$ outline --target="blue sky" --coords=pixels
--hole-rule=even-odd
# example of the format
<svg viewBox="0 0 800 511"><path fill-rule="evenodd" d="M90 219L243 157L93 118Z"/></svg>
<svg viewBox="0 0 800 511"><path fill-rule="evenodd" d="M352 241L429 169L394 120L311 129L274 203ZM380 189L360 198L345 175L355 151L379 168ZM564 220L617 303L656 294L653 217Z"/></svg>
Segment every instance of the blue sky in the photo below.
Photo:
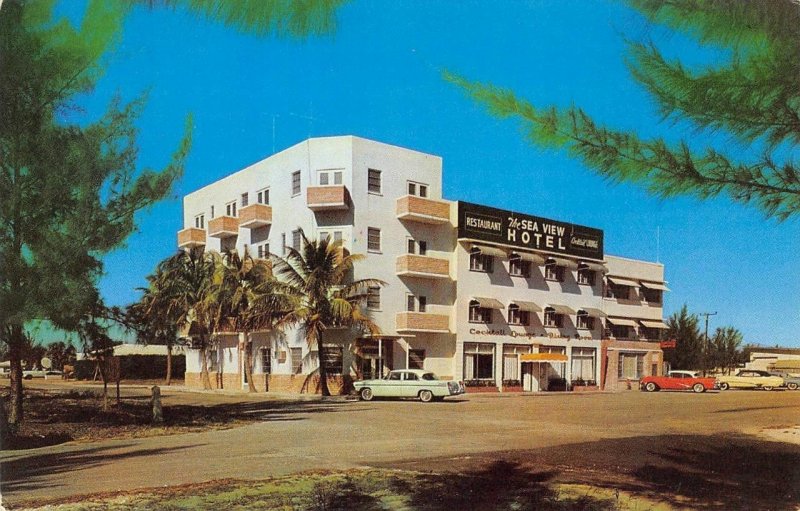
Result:
<svg viewBox="0 0 800 511"><path fill-rule="evenodd" d="M509 87L536 105L579 105L607 126L675 139L687 134L698 148L709 142L724 150L734 142L722 133L710 138L663 123L647 94L631 79L624 64L624 39L652 38L668 55L699 66L713 66L727 58L724 50L698 47L691 41L645 24L641 17L618 3L597 1L567 2L391 1L354 1L340 10L336 35L307 41L254 37L168 9L138 9L128 18L120 44L108 58L108 71L95 92L83 101L88 116L98 115L116 92L129 100L149 90L149 103L140 120L140 161L143 166L164 166L180 139L186 114L195 114L194 146L185 172L172 197L138 216L139 232L130 237L126 246L106 256L101 291L109 304L130 304L158 261L174 252L182 218L180 197L262 158L311 136L352 134L443 156L445 197L495 206L604 229L606 253L663 262L671 291L665 295L665 317L686 303L692 312L716 312L710 327L734 326L743 332L746 342L800 347L800 225L797 220L778 223L724 198L701 202L693 199L657 200L633 185L609 185L567 154L540 150L525 142L517 122L496 120L440 77L444 68L471 79Z"/></svg>

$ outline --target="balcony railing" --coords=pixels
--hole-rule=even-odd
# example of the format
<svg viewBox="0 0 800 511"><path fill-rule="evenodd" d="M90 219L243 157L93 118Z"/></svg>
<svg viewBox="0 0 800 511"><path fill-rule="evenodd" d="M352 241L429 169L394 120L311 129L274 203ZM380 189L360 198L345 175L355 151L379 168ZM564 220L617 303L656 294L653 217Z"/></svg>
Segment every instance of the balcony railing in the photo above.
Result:
<svg viewBox="0 0 800 511"><path fill-rule="evenodd" d="M208 235L212 237L223 238L234 237L238 235L239 219L235 217L227 216L221 216L208 221Z"/></svg>
<svg viewBox="0 0 800 511"><path fill-rule="evenodd" d="M258 204L252 204L239 210L239 227L251 229L272 224L272 209L270 205Z"/></svg>
<svg viewBox="0 0 800 511"><path fill-rule="evenodd" d="M431 224L442 224L450 222L450 205L448 202L415 196L407 195L397 199L396 210L397 218L403 220L409 220Z"/></svg>
<svg viewBox="0 0 800 511"><path fill-rule="evenodd" d="M449 260L435 257L406 254L398 257L396 261L396 274L399 276L405 276L440 279L446 279L450 277L449 272Z"/></svg>
<svg viewBox="0 0 800 511"><path fill-rule="evenodd" d="M448 315L423 312L399 312L396 316L396 332L417 332L446 333L450 333L449 319Z"/></svg>
<svg viewBox="0 0 800 511"><path fill-rule="evenodd" d="M178 232L178 246L181 248L192 248L206 245L206 233L204 229L198 228L187 228Z"/></svg>
<svg viewBox="0 0 800 511"><path fill-rule="evenodd" d="M350 197L349 192L344 185L328 185L324 186L307 187L307 202L308 208L314 211L341 210L347 210L350 206Z"/></svg>

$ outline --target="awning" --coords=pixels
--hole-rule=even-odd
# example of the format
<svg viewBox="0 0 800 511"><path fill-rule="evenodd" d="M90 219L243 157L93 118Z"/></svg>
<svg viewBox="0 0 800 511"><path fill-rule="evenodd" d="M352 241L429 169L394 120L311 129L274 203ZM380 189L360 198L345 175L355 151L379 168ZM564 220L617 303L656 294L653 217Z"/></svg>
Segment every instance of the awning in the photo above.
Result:
<svg viewBox="0 0 800 511"><path fill-rule="evenodd" d="M472 296L471 301L474 301L478 302L479 306L484 308L497 309L503 309L504 305L498 300L493 298L477 297Z"/></svg>
<svg viewBox="0 0 800 511"><path fill-rule="evenodd" d="M518 359L522 362L567 362L568 358L566 355L558 353L531 353L527 354L520 354Z"/></svg>
<svg viewBox="0 0 800 511"><path fill-rule="evenodd" d="M631 280L615 277L608 276L607 279L611 282L618 285L628 286L633 287L639 287L639 282Z"/></svg>
<svg viewBox="0 0 800 511"><path fill-rule="evenodd" d="M518 306L520 310L534 312L541 312L542 308L534 302L518 300L514 300L512 303Z"/></svg>
<svg viewBox="0 0 800 511"><path fill-rule="evenodd" d="M662 283L658 283L646 282L642 281L641 284L644 287L650 289L665 291L671 291Z"/></svg>
<svg viewBox="0 0 800 511"><path fill-rule="evenodd" d="M506 251L496 247L487 246L483 245L472 245L472 249L478 251L482 254L491 256L504 258L507 255Z"/></svg>
<svg viewBox="0 0 800 511"><path fill-rule="evenodd" d="M527 252L513 252L508 256L511 258L518 257L524 261L532 262L530 263L541 266L545 263L545 257L538 254Z"/></svg>
<svg viewBox="0 0 800 511"><path fill-rule="evenodd" d="M602 310L594 308L586 307L584 307L577 312L580 313L580 311L585 311L588 316L595 317L600 317L598 318L606 317L606 315Z"/></svg>
<svg viewBox="0 0 800 511"><path fill-rule="evenodd" d="M546 262L552 262L558 266L562 266L573 270L578 268L578 263L573 260L549 256Z"/></svg>
<svg viewBox="0 0 800 511"><path fill-rule="evenodd" d="M656 329L667 329L670 327L663 322L659 320L640 320L640 322L644 327Z"/></svg>
<svg viewBox="0 0 800 511"><path fill-rule="evenodd" d="M571 308L567 306L563 305L548 304L548 307L552 308L556 313L560 314L575 315L576 311Z"/></svg>
<svg viewBox="0 0 800 511"><path fill-rule="evenodd" d="M606 320L617 326L623 326L636 327L637 323L634 320L618 318L610 318L610 317Z"/></svg>
<svg viewBox="0 0 800 511"><path fill-rule="evenodd" d="M578 267L579 269L584 268L594 271L604 273L608 273L608 269L604 264L600 263L585 261L580 261Z"/></svg>

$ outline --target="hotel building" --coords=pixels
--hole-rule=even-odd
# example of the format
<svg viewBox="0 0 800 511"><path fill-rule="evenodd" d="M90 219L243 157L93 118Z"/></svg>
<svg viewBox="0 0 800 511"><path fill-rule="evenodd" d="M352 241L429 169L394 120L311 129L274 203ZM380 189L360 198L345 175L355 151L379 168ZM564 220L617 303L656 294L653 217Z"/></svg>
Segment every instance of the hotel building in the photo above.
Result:
<svg viewBox="0 0 800 511"><path fill-rule="evenodd" d="M332 330L326 335L325 366L343 390L351 379L375 377L393 368L425 368L444 378L463 380L469 391L520 391L612 389L636 388L639 377L661 373L662 294L666 291L663 265L604 254L602 230L490 207L442 199L442 158L352 136L308 139L184 197L184 229L177 234L181 248L203 246L212 252L234 248L258 258L272 254L285 255L288 247L300 248L301 230L310 238L330 237L341 241L347 251L367 255L354 269L354 278L378 278L387 285L370 289L366 306L382 335L366 339L349 330ZM254 383L259 390L314 392L318 383L314 372L319 363L316 346L308 346L299 329L253 333ZM208 356L212 380L218 388L246 388L241 334L221 333ZM200 386L200 350L187 351L186 385Z"/></svg>

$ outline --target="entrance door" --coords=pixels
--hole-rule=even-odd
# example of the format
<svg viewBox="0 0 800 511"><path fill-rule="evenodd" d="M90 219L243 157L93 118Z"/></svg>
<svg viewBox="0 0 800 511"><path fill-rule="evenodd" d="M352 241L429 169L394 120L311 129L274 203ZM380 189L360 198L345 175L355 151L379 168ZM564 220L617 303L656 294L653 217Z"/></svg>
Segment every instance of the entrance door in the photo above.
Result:
<svg viewBox="0 0 800 511"><path fill-rule="evenodd" d="M522 362L521 364L522 380L523 390L529 392L534 391L533 386L533 368L537 365L531 362Z"/></svg>

